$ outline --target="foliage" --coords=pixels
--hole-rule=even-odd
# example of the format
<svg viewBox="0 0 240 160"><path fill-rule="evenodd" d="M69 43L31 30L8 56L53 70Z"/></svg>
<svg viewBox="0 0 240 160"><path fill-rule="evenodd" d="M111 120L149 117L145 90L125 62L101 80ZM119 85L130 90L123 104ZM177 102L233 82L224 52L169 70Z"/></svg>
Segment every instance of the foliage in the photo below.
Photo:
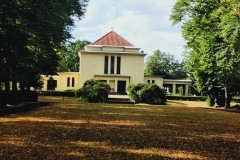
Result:
<svg viewBox="0 0 240 160"><path fill-rule="evenodd" d="M84 84L82 88L78 91L80 95L81 98L85 99L89 102L93 103L104 102L106 101L108 97L108 93L111 89L111 88L107 83L103 82L102 82L98 80L90 79L92 80L87 80Z"/></svg>
<svg viewBox="0 0 240 160"><path fill-rule="evenodd" d="M225 92L226 102L225 106L230 108L230 100L232 95L237 95L240 88L239 81L240 83L240 50L239 46L240 42L240 16L239 18L240 2L237 0L204 0L206 1L198 0L178 0L173 9L171 17L174 24L181 22L183 35L187 42L186 49L187 47L187 58L186 67L190 73L195 82L196 89L200 92L204 92L208 95L211 95L217 98L219 94L223 91Z"/></svg>
<svg viewBox="0 0 240 160"><path fill-rule="evenodd" d="M165 104L166 102L166 95L165 91L155 84L150 83L146 84L142 84L141 83L137 84L133 84L129 85L128 89L128 94L131 100L132 100L136 103L140 103L155 104Z"/></svg>
<svg viewBox="0 0 240 160"><path fill-rule="evenodd" d="M129 96L131 100L132 100L136 103L137 103L141 102L139 94L139 91L146 85L142 83L137 83L139 84L130 84L127 89L128 93Z"/></svg>
<svg viewBox="0 0 240 160"><path fill-rule="evenodd" d="M188 101L206 101L206 96L186 96L172 95L167 95L167 100L173 100Z"/></svg>
<svg viewBox="0 0 240 160"><path fill-rule="evenodd" d="M74 24L73 21L77 18L81 19L85 12L85 10L88 0L83 0L79 1L75 0L70 1L66 0L35 1L27 0L16 1L2 0L0 8L0 38L1 42L0 55L0 82L4 82L6 91L10 91L10 80L13 85L13 90L17 89L16 85L18 81L21 85L21 89L29 89L31 86L36 88L41 74L49 75L55 73L59 58L56 53L61 44L71 37L70 33L71 28Z"/></svg>
<svg viewBox="0 0 240 160"><path fill-rule="evenodd" d="M181 86L177 88L178 90L179 95L182 96L183 96L183 86Z"/></svg>
<svg viewBox="0 0 240 160"><path fill-rule="evenodd" d="M184 79L188 77L187 74L187 73L183 68L183 66L184 62L181 62L181 63L176 60L175 61L174 55L163 52L159 51L161 50L157 50L153 52L155 53L154 54L148 57L145 65L145 74L150 75L158 76L162 76L167 79L167 78L172 79Z"/></svg>
<svg viewBox="0 0 240 160"><path fill-rule="evenodd" d="M215 98L211 97L212 96L208 95L206 101L207 101L207 105L210 107L213 107L215 103Z"/></svg>
<svg viewBox="0 0 240 160"><path fill-rule="evenodd" d="M72 90L68 90L64 91L41 91L37 92L40 94L38 95L51 96L56 96L71 97L75 97L75 95L76 91Z"/></svg>
<svg viewBox="0 0 240 160"><path fill-rule="evenodd" d="M79 61L78 52L83 49L84 49L84 46L90 44L91 42L85 40L81 41L82 40L77 40L74 42L72 42L69 44L62 45L62 46L59 51L58 54L60 56L61 60L57 69L58 72L78 72L79 70Z"/></svg>
<svg viewBox="0 0 240 160"><path fill-rule="evenodd" d="M140 99L140 100L142 103L153 104L166 104L166 94L164 90L165 89L162 89L158 86L155 84L149 83L147 84L141 89L139 93Z"/></svg>

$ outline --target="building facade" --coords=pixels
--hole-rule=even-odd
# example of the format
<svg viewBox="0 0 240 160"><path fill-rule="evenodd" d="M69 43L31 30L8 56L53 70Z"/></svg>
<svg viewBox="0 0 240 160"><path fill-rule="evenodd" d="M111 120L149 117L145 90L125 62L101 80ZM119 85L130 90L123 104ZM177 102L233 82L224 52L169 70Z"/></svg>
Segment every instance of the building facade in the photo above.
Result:
<svg viewBox="0 0 240 160"><path fill-rule="evenodd" d="M79 72L63 72L58 74L58 76L52 76L50 80L49 77L43 76L44 81L44 85L43 90L49 90L54 88L54 90L61 90L78 89L82 87L85 81L90 79L94 79L102 81L108 83L111 87L111 92L125 93L127 88L130 84L145 83L154 83L161 87L164 87L164 81L163 77L159 76L154 76L144 75L144 58L146 54L141 52L140 48L136 47L129 42L114 31L111 31L90 45L86 45L84 49L79 52ZM49 82L56 84L56 87L53 86L49 87ZM189 94L187 87L185 87L185 95ZM189 82L184 85L189 85ZM51 82L54 80L56 82ZM176 84L176 82L173 83Z"/></svg>

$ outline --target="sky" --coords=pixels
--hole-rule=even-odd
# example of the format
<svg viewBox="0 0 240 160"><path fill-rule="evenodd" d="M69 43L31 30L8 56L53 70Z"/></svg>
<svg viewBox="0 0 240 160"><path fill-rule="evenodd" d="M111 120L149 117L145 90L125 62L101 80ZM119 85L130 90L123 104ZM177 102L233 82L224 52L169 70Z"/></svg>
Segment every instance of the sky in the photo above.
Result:
<svg viewBox="0 0 240 160"><path fill-rule="evenodd" d="M174 55L176 59L182 61L182 54L184 50L185 41L182 36L181 29L180 25L173 26L171 21L169 19L172 9L177 0L109 0L90 0L85 14L84 18L75 22L75 26L72 31L72 34L75 39L86 40L93 42L100 38L109 32L113 30L131 43L136 47L141 48L148 56L153 54L154 51L158 49L164 52L166 52Z"/></svg>

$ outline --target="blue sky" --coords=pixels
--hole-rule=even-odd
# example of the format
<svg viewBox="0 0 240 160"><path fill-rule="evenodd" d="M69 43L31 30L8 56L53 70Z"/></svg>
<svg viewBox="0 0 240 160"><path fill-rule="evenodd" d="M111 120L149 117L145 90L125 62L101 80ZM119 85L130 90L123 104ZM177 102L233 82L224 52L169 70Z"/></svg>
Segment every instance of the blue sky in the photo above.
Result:
<svg viewBox="0 0 240 160"><path fill-rule="evenodd" d="M75 26L72 31L72 34L75 39L86 40L93 42L109 32L110 32L112 27L114 27L114 31L121 35L136 47L140 47L143 51L149 55L153 54L154 50L160 49L162 51L170 53L175 55L175 58L181 60L184 49L185 42L182 37L181 30L181 26L172 26L172 22L168 19L171 12L173 6L177 0L109 0L90 0L85 17L81 20L75 22Z"/></svg>

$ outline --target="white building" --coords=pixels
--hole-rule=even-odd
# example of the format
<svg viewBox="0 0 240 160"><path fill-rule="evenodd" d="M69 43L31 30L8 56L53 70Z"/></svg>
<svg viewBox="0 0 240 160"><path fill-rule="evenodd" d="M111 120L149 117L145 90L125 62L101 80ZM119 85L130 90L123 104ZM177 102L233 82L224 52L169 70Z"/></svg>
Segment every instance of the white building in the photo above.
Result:
<svg viewBox="0 0 240 160"><path fill-rule="evenodd" d="M84 50L79 52L80 65L79 72L64 72L60 73L57 77L52 77L55 81L55 85L54 89L59 90L78 89L82 87L85 81L91 79L95 79L106 82L111 86L112 92L125 93L127 88L129 84L146 83L154 83L161 87L165 86L163 77L159 76L148 76L144 75L144 58L146 54L140 52L140 48L136 47L115 32L111 31L90 45L85 46ZM49 90L48 84L49 77L44 77L44 85L43 90ZM184 83L185 87L185 94L188 95L189 87L190 83ZM171 85L171 80L166 83ZM174 90L176 94L176 87L173 86ZM175 80L173 84L178 84Z"/></svg>

